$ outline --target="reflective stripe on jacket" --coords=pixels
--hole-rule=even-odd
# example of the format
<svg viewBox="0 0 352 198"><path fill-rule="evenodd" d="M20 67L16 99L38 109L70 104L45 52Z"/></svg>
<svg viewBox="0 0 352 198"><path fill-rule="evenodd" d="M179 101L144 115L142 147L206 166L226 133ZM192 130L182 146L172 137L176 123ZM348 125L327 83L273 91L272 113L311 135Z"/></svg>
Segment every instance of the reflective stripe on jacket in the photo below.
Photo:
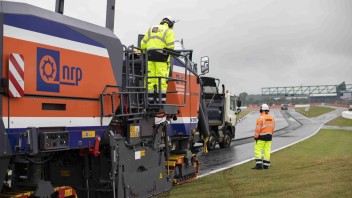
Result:
<svg viewBox="0 0 352 198"><path fill-rule="evenodd" d="M275 122L274 118L269 114L266 114L264 111L257 120L256 123L255 135L254 136L255 138L259 138L262 136L266 136L266 135L270 136L270 141L271 139L271 137L274 132Z"/></svg>
<svg viewBox="0 0 352 198"><path fill-rule="evenodd" d="M159 48L164 49L162 48L174 49L174 40L175 40L174 36L174 32L173 30L169 28L167 24L162 24L164 25L157 25L150 28L148 30L145 34L141 42L141 47L144 51L146 49Z"/></svg>

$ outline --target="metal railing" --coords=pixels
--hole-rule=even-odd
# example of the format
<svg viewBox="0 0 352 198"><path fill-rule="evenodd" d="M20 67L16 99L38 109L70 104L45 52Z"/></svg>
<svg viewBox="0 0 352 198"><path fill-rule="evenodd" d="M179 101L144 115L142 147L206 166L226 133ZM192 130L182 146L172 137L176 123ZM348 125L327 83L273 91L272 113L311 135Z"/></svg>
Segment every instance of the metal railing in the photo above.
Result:
<svg viewBox="0 0 352 198"><path fill-rule="evenodd" d="M180 73L184 74L184 78L176 78L170 77L170 74L168 77L162 76L156 76L146 75L146 82L147 82L149 81L147 80L152 78L157 79L158 83L157 82L156 92L155 90L152 94L146 87L146 92L147 96L150 95L156 94L157 101L154 101L148 100L147 106L150 107L156 107L171 106L182 107L186 106L187 85L187 79L188 71L187 66L190 62L189 57L185 54L180 53L180 52L168 49L150 49L146 51L146 55L147 54L152 51L160 51L170 56L169 60L176 59L174 60L179 60L181 63L180 58L183 58L184 62L184 70ZM177 82L184 85L183 93L178 91L166 92L166 94L176 94L183 95L183 101L180 103L172 103L167 101L165 104L162 100L163 96L163 94L161 84L162 79L166 79L166 83L171 82ZM169 73L173 74L173 64L170 64L170 71ZM148 62L148 56L146 56L146 63ZM146 64L146 70L148 71L148 64Z"/></svg>
<svg viewBox="0 0 352 198"><path fill-rule="evenodd" d="M162 49L152 49L145 52L156 50L160 50L169 55L174 59L183 58L184 62L184 70L180 72L184 74L184 78L176 78L168 76L154 76L146 75L148 72L148 57L143 54L141 49L133 46L127 47L124 46L124 63L122 72L123 84L118 86L114 85L106 85L100 94L101 114L101 124L103 124L103 117L126 117L130 120L135 120L140 119L152 113L163 113L163 109L167 107L183 107L186 105L187 85L188 65L190 61L188 57L172 50ZM177 103L163 102L163 95L161 85L162 78L168 82L177 82L183 85L184 89L181 93L177 90L165 94L175 94L182 95L182 101ZM147 84L149 78L154 78L158 80L158 85L152 94L148 91ZM148 100L148 95L150 94L154 95L157 101L152 101ZM170 72L172 75L173 67L173 63L170 66Z"/></svg>

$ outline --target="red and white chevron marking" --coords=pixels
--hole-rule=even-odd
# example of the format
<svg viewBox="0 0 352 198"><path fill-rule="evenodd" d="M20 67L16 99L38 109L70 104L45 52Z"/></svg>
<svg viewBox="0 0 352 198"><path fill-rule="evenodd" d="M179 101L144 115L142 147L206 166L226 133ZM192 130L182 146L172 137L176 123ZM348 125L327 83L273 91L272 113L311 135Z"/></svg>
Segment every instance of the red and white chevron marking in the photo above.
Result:
<svg viewBox="0 0 352 198"><path fill-rule="evenodd" d="M24 94L24 59L23 55L14 53L11 53L9 57L9 96L12 97L22 97Z"/></svg>

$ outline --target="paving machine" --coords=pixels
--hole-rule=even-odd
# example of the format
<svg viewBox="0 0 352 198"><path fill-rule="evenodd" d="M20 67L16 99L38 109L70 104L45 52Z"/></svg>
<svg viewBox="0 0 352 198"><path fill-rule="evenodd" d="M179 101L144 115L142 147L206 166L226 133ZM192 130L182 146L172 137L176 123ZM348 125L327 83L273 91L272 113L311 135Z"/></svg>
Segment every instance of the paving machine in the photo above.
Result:
<svg viewBox="0 0 352 198"><path fill-rule="evenodd" d="M200 123L202 130L202 137L206 137L207 128L201 96L200 81L189 52L158 49L171 57L166 104L162 100L161 88L157 86L153 93L148 93L145 83L148 78L156 78L160 81L163 76L146 77L148 56L152 50L144 52L133 46L127 47L108 29L27 4L0 1L0 49L1 53L0 130L0 197L149 197L171 189L172 184L180 184L196 177L199 170L199 162L196 155L190 151L190 145ZM210 59L206 58L201 61L202 74L207 71ZM149 94L153 94L153 100L148 99ZM61 14L63 9L58 9Z"/></svg>

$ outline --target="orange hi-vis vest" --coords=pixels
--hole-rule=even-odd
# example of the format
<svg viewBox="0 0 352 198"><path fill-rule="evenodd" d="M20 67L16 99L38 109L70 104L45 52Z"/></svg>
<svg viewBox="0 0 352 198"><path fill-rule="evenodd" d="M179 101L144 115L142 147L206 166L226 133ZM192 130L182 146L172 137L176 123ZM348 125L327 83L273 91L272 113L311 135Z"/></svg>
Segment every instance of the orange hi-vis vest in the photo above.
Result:
<svg viewBox="0 0 352 198"><path fill-rule="evenodd" d="M259 138L259 136L269 135L273 135L274 132L275 122L274 118L269 114L266 114L264 111L257 120L256 122L256 126L254 138Z"/></svg>

